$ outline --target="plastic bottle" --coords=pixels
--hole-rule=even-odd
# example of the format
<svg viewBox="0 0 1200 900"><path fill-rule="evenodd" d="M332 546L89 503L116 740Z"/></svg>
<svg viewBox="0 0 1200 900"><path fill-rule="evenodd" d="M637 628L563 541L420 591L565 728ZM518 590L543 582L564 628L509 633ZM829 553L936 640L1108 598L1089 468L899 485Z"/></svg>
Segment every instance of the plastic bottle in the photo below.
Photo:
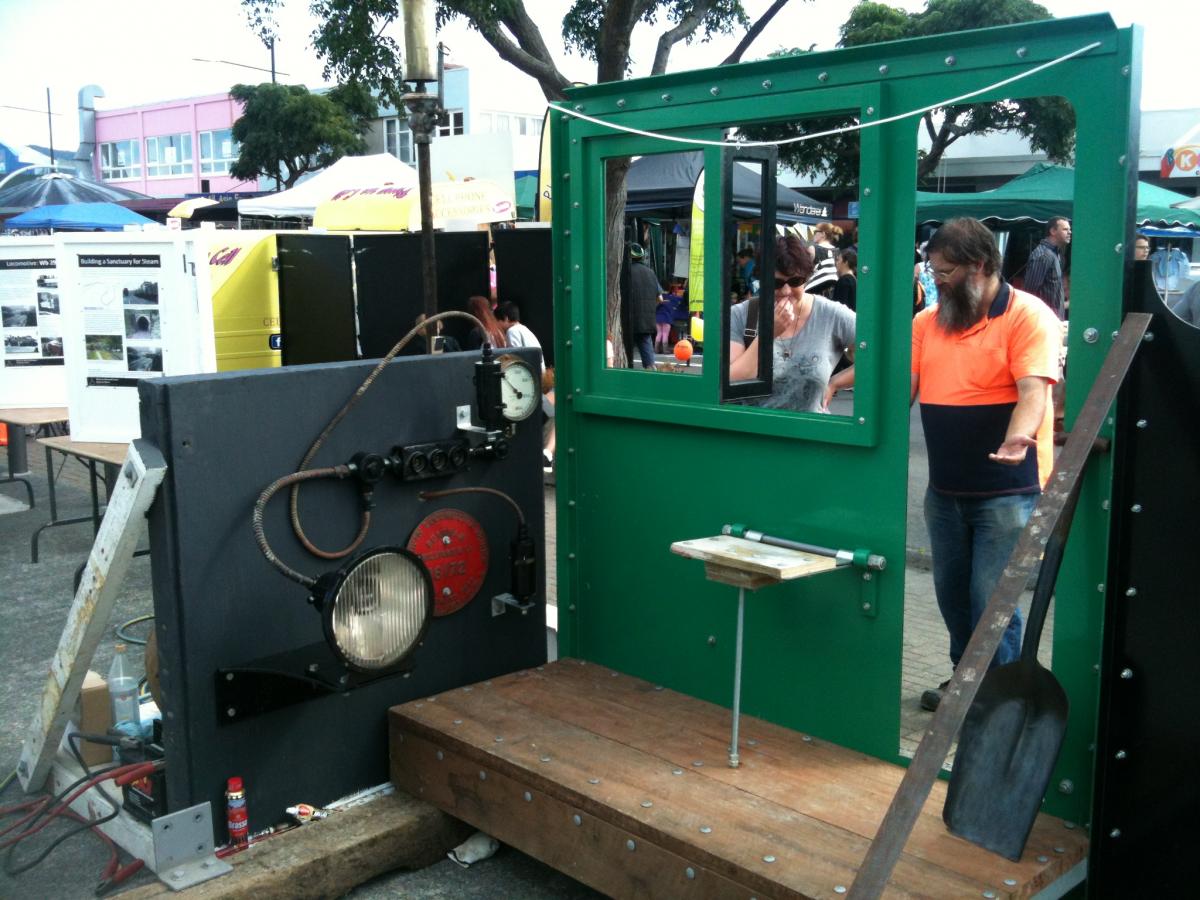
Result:
<svg viewBox="0 0 1200 900"><path fill-rule="evenodd" d="M113 727L123 733L137 734L140 727L140 714L137 696L137 679L128 660L125 643L117 643L108 678L108 686L110 697Z"/></svg>
<svg viewBox="0 0 1200 900"><path fill-rule="evenodd" d="M228 778L226 795L227 801L227 823L229 844L238 847L245 847L248 842L249 831L248 824L248 815L242 778L237 776Z"/></svg>

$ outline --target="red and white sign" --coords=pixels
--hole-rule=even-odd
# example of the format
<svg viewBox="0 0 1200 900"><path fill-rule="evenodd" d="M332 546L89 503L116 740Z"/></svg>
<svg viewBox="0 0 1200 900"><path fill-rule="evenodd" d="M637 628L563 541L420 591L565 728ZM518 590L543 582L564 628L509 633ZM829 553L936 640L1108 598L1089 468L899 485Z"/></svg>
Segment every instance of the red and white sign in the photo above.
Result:
<svg viewBox="0 0 1200 900"><path fill-rule="evenodd" d="M431 574L435 595L434 617L449 615L461 609L475 597L482 585L487 572L489 552L486 536L477 520L461 510L447 509L430 514L416 526L406 547L422 559Z"/></svg>

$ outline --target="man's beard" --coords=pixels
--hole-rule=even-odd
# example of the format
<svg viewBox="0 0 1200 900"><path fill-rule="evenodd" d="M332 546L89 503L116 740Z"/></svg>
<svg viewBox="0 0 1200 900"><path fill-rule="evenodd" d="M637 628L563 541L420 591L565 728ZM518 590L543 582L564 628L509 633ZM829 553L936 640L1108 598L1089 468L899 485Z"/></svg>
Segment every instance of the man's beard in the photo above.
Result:
<svg viewBox="0 0 1200 900"><path fill-rule="evenodd" d="M957 285L944 284L939 287L937 315L938 324L945 330L952 333L959 333L971 327L981 319L984 311L983 302L982 285L970 279L965 279Z"/></svg>

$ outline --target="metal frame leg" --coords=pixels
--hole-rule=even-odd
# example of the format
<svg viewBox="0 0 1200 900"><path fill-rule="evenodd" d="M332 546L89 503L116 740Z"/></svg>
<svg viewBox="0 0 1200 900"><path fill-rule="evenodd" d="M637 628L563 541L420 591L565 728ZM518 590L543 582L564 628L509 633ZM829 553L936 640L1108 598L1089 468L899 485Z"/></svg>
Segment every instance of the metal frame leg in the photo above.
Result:
<svg viewBox="0 0 1200 900"><path fill-rule="evenodd" d="M739 767L740 761L738 749L739 739L740 702L743 646L744 611L745 589L739 587L736 636L732 721L732 732L729 756L729 765L733 768Z"/></svg>
<svg viewBox="0 0 1200 900"><path fill-rule="evenodd" d="M29 479L23 476L29 475L27 456L25 445L25 429L20 426L9 425L9 430L7 452L7 476L0 480L0 484L15 483L22 483L26 488L30 509L35 508L35 500L32 485Z"/></svg>

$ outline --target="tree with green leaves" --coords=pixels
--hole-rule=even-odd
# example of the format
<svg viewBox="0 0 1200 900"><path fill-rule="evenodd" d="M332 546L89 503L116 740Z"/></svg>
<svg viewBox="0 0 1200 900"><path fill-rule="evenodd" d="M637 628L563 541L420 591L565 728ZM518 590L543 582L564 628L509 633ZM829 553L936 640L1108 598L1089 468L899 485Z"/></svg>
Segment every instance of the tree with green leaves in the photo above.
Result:
<svg viewBox="0 0 1200 900"><path fill-rule="evenodd" d="M596 82L623 80L631 74L630 44L635 27L658 28L659 36L649 75L666 73L672 47L744 29L746 34L726 62L736 62L788 0L776 0L752 26L740 0L571 0L561 21L561 35L567 48L596 62ZM383 31L400 17L400 0L311 0L310 7L319 23L311 39L325 66L325 78L333 77L342 83L362 83L378 91L399 110L403 72L399 49ZM544 19L544 11L520 0L439 0L436 8L439 25L461 17L489 43L501 59L537 81L548 101L561 100L572 83L560 70L532 13ZM609 267L614 272L624 251L625 176L630 162L610 161L606 181ZM615 285L610 285L609 324L621 366L624 358ZM284 0L242 0L253 24L255 11L263 20Z"/></svg>
<svg viewBox="0 0 1200 900"><path fill-rule="evenodd" d="M233 136L240 146L239 156L229 172L237 179L278 178L285 188L291 188L301 175L324 168L345 155L362 153L366 148L364 136L377 111L374 99L368 90L359 86L340 86L325 94L310 93L305 87L263 83L259 85L238 84L231 89L231 96L243 104L243 112L232 128Z"/></svg>
<svg viewBox="0 0 1200 900"><path fill-rule="evenodd" d="M1061 97L1038 97L987 103L970 103L932 110L923 115L920 122L930 141L930 150L920 152L917 162L918 180L932 176L948 148L964 136L1013 131L1028 139L1033 150L1044 152L1053 162L1070 163L1075 145L1075 116L1069 104ZM839 46L846 47L1046 19L1052 17L1048 10L1031 0L929 0L925 9L913 14L880 2L863 2L854 7L840 31ZM815 178L825 176L827 185L851 189L858 183L859 133L847 132L832 137L787 145L780 149L780 162ZM746 137L757 140L776 140L848 126L858 122L851 114L746 129ZM775 55L787 55L809 51L794 50Z"/></svg>

